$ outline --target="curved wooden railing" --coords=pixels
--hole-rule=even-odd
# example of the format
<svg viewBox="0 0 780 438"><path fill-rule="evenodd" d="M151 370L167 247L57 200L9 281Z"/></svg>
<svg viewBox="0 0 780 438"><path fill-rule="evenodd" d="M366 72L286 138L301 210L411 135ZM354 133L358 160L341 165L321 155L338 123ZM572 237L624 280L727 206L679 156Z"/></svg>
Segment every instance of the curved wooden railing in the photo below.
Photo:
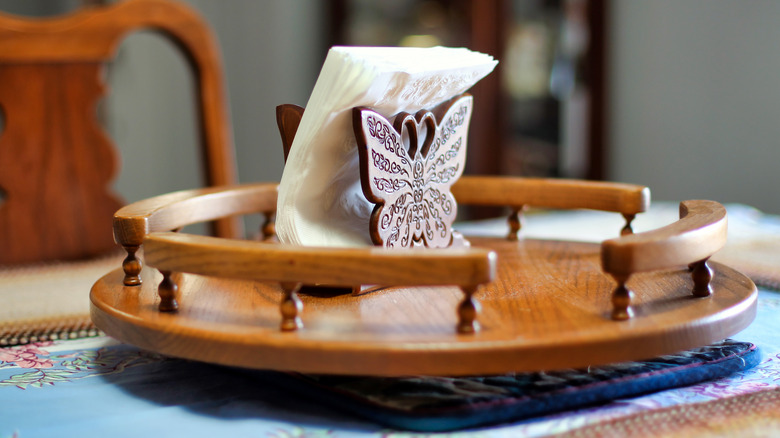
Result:
<svg viewBox="0 0 780 438"><path fill-rule="evenodd" d="M430 251L412 250L389 250L381 248L328 248L300 247L249 241L231 240L167 232L150 234L144 241L144 253L147 263L159 269L166 279L160 287L161 310L176 310L175 297L176 285L170 281L170 272L182 272L231 278L279 282L285 293L280 309L282 314L281 330L295 330L301 326L299 315L302 305L296 293L303 284L355 285L376 284L388 286L435 285L458 285L466 296L457 309L459 318L457 330L462 333L470 333L478 330L477 315L478 306L472 297L479 286L493 281L496 274L496 254L492 251L479 248L465 248Z"/></svg>
<svg viewBox="0 0 780 438"><path fill-rule="evenodd" d="M176 285L171 279L171 272L180 272L264 281L280 282L285 293L281 307L283 331L300 327L299 313L301 304L296 294L302 284L328 284L347 285L380 284L386 286L432 285L458 285L466 295L458 309L458 331L464 333L478 331L477 313L478 305L473 297L479 285L493 281L496 274L496 255L492 251L476 248L429 251L411 250L388 250L380 248L323 248L297 247L260 242L222 239L171 232L184 226L228 216L261 212L267 217L263 229L266 237L273 234L272 218L276 208L277 183L257 183L242 185L182 191L152 198L129 205L116 212L114 219L115 240L129 252L123 264L126 285L140 284L141 262L134 256L137 249L144 244L146 262L163 272L163 281L159 287L162 311L176 310L175 295ZM686 201L681 204L681 220L670 225L647 233L632 234L630 223L635 214L647 210L650 200L649 190L644 186L586 181L465 176L451 189L460 205L510 206L514 216L510 215L508 240L516 240L523 206L558 208L584 208L621 213L628 220L619 238L607 240L601 245L603 271L614 277L618 285L613 294L613 319L631 318L631 293L624 284L633 273L691 265L694 279L694 296L708 296L711 276L706 260L726 243L726 212L720 204L710 201Z"/></svg>
<svg viewBox="0 0 780 438"><path fill-rule="evenodd" d="M146 262L159 269L164 276L158 291L161 297L160 311L174 311L178 305L174 298L176 285L171 278L171 272L184 272L225 277L280 282L286 294L281 305L283 330L294 330L300 326L299 312L301 304L296 291L304 284L327 284L346 285L379 284L386 286L398 286L418 284L459 286L466 296L458 308L458 331L464 334L478 330L477 313L478 306L473 296L479 286L494 281L496 269L496 255L492 251L476 248L450 249L439 251L394 251L375 248L306 248L247 241L212 238L167 232L188 225L227 216L260 212L271 218L276 208L277 186L274 182L177 192L152 198L129 205L116 212L114 219L114 238L129 253L123 264L126 286L140 285L141 262L134 254L143 243ZM268 223L263 228L266 234L272 233L273 227Z"/></svg>
<svg viewBox="0 0 780 438"><path fill-rule="evenodd" d="M114 240L125 249L128 254L123 263L125 273L124 284L129 286L141 284L140 274L142 267L140 260L136 257L136 253L149 233L155 232L176 230L188 225L231 216L262 212L266 218L263 232L272 233L271 219L276 208L277 194L277 183L257 183L243 185L215 187L180 191L150 198L125 206L116 212L113 219Z"/></svg>
<svg viewBox="0 0 780 438"><path fill-rule="evenodd" d="M527 206L563 209L589 209L621 213L627 222L620 233L624 235L632 233L631 223L637 214L646 211L650 204L650 190L645 186L618 183L564 179L510 177L500 176L463 176L453 186L451 191L460 205L498 206L510 207L508 240L517 240L522 224L522 211Z"/></svg>
<svg viewBox="0 0 780 438"><path fill-rule="evenodd" d="M633 313L631 307L632 292L626 287L626 283L631 275L635 273L675 268L688 265L691 270L694 282L693 295L701 297L709 296L711 292L710 284L712 273L706 262L710 257L725 245L727 237L727 216L725 208L717 202L702 200L691 200L680 203L680 220L664 227L655 230L604 241L601 246L602 266L605 273L611 274L618 284L613 295L613 319L623 320L631 317Z"/></svg>
<svg viewBox="0 0 780 438"><path fill-rule="evenodd" d="M452 192L459 204L475 205L519 207L524 205L549 208L576 209L589 209L616 212L623 214L636 214L648 210L650 202L650 192L648 188L640 185L606 182L564 179L509 177L503 176L463 176L452 186Z"/></svg>

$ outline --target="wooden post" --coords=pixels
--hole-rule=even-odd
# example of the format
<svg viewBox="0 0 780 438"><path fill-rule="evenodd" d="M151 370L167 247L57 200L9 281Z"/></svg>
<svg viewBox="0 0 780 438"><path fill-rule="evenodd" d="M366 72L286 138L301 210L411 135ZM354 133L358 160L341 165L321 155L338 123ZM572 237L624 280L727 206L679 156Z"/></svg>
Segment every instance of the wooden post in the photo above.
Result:
<svg viewBox="0 0 780 438"><path fill-rule="evenodd" d="M272 211L267 211L263 212L264 216L264 221L261 227L262 240L266 241L271 240L276 236L275 227L275 213Z"/></svg>
<svg viewBox="0 0 780 438"><path fill-rule="evenodd" d="M158 287L158 294L161 300L158 308L160 312L174 312L178 310L178 304L175 295L178 290L178 286L172 278L172 274L171 271L160 271L163 276L163 279Z"/></svg>
<svg viewBox="0 0 780 438"><path fill-rule="evenodd" d="M128 254L122 263L122 267L125 274L123 284L127 286L136 286L141 285L142 281L140 277L140 273L142 269L142 262L136 257L136 253L140 246L138 245L123 245L123 247Z"/></svg>
<svg viewBox="0 0 780 438"><path fill-rule="evenodd" d="M465 295L464 299L460 304L458 308L458 316L459 320L457 326L457 331L462 334L472 334L478 332L480 329L480 325L477 318L480 308L479 302L472 297L477 290L479 286L465 286L461 288Z"/></svg>
<svg viewBox="0 0 780 438"><path fill-rule="evenodd" d="M712 271L707 262L709 258L703 260L692 264L693 269L691 273L694 282L694 286L692 292L695 297L707 297L711 295L712 291L711 287Z"/></svg>
<svg viewBox="0 0 780 438"><path fill-rule="evenodd" d="M512 241L517 241L519 238L519 234L522 229L523 225L523 212L524 206L520 205L522 206L517 207L513 207L511 212L507 219L509 227L509 231L507 235L507 240Z"/></svg>
<svg viewBox="0 0 780 438"><path fill-rule="evenodd" d="M629 235L633 234L633 230L631 225L636 216L635 214L631 214L623 213L623 217L625 218L626 222L625 226L621 229L620 235L622 236Z"/></svg>
<svg viewBox="0 0 780 438"><path fill-rule="evenodd" d="M618 284L613 293L612 300L613 307L612 314L612 320L627 320L633 317L634 313L631 307L631 301L633 297L633 292L626 287L626 283L631 275L613 275L613 277Z"/></svg>
<svg viewBox="0 0 780 438"><path fill-rule="evenodd" d="M285 294L280 305L280 310L282 317L282 321L280 327L281 331L294 331L303 327L303 325L299 315L302 310L303 305L297 295L297 291L301 288L301 283L281 283L281 286Z"/></svg>

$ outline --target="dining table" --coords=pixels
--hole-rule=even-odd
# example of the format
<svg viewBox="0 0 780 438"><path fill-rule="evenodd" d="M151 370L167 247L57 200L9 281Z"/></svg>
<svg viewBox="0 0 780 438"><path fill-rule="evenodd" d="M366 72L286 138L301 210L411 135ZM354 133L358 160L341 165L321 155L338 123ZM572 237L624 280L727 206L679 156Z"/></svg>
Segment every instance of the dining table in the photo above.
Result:
<svg viewBox="0 0 780 438"><path fill-rule="evenodd" d="M97 331L0 348L0 438L24 438L66 436L134 437L143 436L219 436L288 438L363 437L508 437L579 436L766 436L780 432L780 217L742 204L726 204L729 220L729 242L713 259L737 269L752 279L758 287L757 313L753 323L724 342L744 346L745 354L731 356L734 370L691 384L675 384L676 372L693 366L677 367L675 373L644 372L640 376L661 376L662 388L635 390L627 396L619 391L597 399L580 398L578 403L557 403L534 412L533 397L516 408L530 413L496 421L486 420L474 426L442 428L440 432L406 428L402 424L385 421L377 410L362 410L354 406L372 404L371 397L359 397L336 388L325 378L277 370L244 369L168 356L127 344ZM526 238L602 241L615 229L613 219L595 211L528 211L523 231ZM676 204L660 202L635 221L635 230L651 229L676 220ZM581 393L567 385L560 373L542 371L512 375L513 383L532 374L538 383L561 385L556 400L573 400ZM457 229L467 235L501 233L501 219L458 223ZM402 384L440 382L447 376L404 376ZM606 388L624 388L627 381L636 382L636 376L612 379ZM611 371L633 367L634 363L613 364ZM454 385L447 397L458 396L463 388ZM12 303L20 297L0 297L0 302ZM590 368L577 371L582 374L595 373ZM88 289L78 298L88 301ZM335 394L339 397L322 397L322 393Z"/></svg>

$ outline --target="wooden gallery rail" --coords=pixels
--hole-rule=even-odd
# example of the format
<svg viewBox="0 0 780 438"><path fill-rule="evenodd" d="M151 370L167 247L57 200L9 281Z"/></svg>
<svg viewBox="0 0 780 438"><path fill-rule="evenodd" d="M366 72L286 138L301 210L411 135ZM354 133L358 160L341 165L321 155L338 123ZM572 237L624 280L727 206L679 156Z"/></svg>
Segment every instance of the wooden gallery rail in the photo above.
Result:
<svg viewBox="0 0 780 438"><path fill-rule="evenodd" d="M274 214L277 200L277 183L258 183L234 186L183 191L144 200L119 209L114 218L115 241L124 247L128 254L123 264L125 286L140 285L141 262L135 253L143 244L145 263L160 270L164 277L158 288L160 299L159 311L175 311L178 307L175 296L177 286L171 274L177 272L279 283L284 292L281 304L281 330L290 331L302 327L300 313L302 305L296 293L303 284L404 286L457 285L466 295L457 308L459 334L479 331L478 317L479 305L474 296L480 287L495 280L498 260L495 252L482 248L430 250L388 250L380 248L323 248L297 247L272 243ZM687 201L681 205L681 221L649 233L633 234L630 224L636 214L647 211L650 201L649 190L644 186L599 182L547 179L463 176L451 189L459 204L510 207L507 240L517 240L521 227L523 209L527 206L562 209L594 209L622 214L626 221L619 237L603 242L601 249L603 270L617 281L618 285L613 294L613 320L629 319L632 315L626 282L633 273L693 265L694 296L707 296L710 274L706 260L726 242L726 216L723 207L711 201ZM243 241L191 235L175 232L186 225L227 217L261 212L267 218L262 228L265 241Z"/></svg>

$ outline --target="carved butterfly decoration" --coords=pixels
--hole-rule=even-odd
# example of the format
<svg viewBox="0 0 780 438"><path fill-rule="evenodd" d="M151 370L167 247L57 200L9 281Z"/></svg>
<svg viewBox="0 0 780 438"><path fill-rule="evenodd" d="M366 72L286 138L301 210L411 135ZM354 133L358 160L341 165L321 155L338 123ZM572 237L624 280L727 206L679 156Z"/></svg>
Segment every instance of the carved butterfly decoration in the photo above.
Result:
<svg viewBox="0 0 780 438"><path fill-rule="evenodd" d="M366 108L354 108L353 123L359 154L362 190L367 199L375 204L370 221L370 232L373 243L389 248L406 248L420 246L443 248L453 244L452 224L457 212L457 204L449 189L461 175L465 166L467 135L474 100L470 95L464 94L440 105L434 111L441 116L438 123L434 112L423 110L414 115L402 112L395 117L393 124L377 112Z"/></svg>

